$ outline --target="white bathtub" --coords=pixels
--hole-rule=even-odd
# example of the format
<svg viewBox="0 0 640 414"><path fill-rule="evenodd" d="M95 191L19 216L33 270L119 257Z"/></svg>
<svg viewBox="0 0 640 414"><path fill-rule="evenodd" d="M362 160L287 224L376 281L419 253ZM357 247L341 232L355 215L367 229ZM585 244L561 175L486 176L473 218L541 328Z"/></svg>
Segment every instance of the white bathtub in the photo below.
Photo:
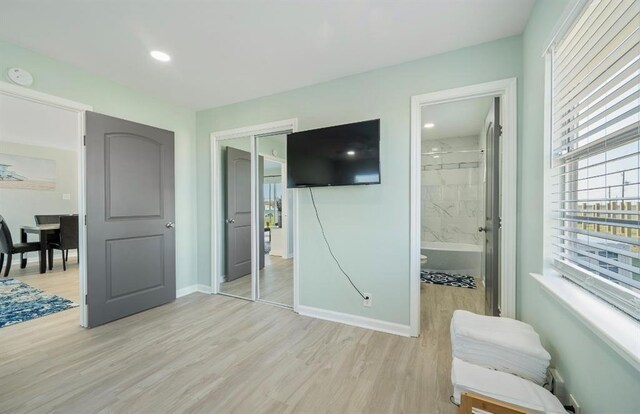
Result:
<svg viewBox="0 0 640 414"><path fill-rule="evenodd" d="M482 247L477 245L462 243L432 242L422 242L421 247L421 254L427 257L426 264L423 260L422 267L423 270L442 271L449 273L456 273L470 275L476 277L481 277Z"/></svg>

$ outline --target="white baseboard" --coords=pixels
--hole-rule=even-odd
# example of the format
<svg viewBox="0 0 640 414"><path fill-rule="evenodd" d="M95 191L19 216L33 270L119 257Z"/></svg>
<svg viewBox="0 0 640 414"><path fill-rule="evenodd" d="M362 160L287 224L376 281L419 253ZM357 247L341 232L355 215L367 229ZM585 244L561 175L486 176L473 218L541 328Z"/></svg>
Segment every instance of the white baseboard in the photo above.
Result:
<svg viewBox="0 0 640 414"><path fill-rule="evenodd" d="M412 336L410 326L360 316L337 312L303 305L298 305L298 313L302 315L345 324L373 330L403 336L408 337Z"/></svg>
<svg viewBox="0 0 640 414"><path fill-rule="evenodd" d="M211 290L209 286L204 285L200 284L194 284L196 285L191 285L184 288L178 289L176 291L176 298L178 298L197 292L205 293L210 294Z"/></svg>
<svg viewBox="0 0 640 414"><path fill-rule="evenodd" d="M210 287L206 285L200 284L197 285L197 291L202 293L211 294L212 292Z"/></svg>
<svg viewBox="0 0 640 414"><path fill-rule="evenodd" d="M197 285L192 285L184 288L178 289L176 291L176 298L179 298L193 293L197 291Z"/></svg>

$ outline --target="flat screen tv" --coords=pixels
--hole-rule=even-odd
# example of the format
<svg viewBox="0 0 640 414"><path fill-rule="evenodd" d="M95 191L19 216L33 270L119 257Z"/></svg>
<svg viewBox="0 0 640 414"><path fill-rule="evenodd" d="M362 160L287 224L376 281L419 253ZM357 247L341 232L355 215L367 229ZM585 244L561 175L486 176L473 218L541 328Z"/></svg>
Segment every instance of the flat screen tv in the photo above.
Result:
<svg viewBox="0 0 640 414"><path fill-rule="evenodd" d="M379 149L380 139L380 119L372 120L293 133L287 135L287 162L288 188L380 184L380 171Z"/></svg>

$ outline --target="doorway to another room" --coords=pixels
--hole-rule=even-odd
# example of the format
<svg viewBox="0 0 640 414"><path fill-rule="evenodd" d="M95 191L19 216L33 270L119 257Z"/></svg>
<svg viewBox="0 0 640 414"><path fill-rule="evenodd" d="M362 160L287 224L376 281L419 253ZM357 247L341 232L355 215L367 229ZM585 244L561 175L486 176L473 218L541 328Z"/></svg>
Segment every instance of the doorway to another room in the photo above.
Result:
<svg viewBox="0 0 640 414"><path fill-rule="evenodd" d="M62 312L78 313L83 295L81 283L81 234L79 214L82 196L81 165L82 108L71 109L48 101L49 97L25 96L10 86L4 86L0 95L0 258L2 309L0 313L0 327L10 326L37 318Z"/></svg>
<svg viewBox="0 0 640 414"><path fill-rule="evenodd" d="M430 296L440 296L447 292L456 302L463 303L468 310L493 315L499 314L496 301L498 292L493 290L498 286L500 274L497 264L499 252L499 230L492 225L492 207L500 196L498 186L493 186L494 168L499 165L499 154L494 154L500 138L495 134L501 128L495 126L499 119L499 97L483 97L466 100L427 106L422 109L421 198L421 237L420 241L421 263L420 276L424 293Z"/></svg>
<svg viewBox="0 0 640 414"><path fill-rule="evenodd" d="M411 178L411 334L417 336L420 331L421 296L427 296L428 307L443 300L442 308L458 308L489 315L515 317L515 229L517 136L516 79L508 79L412 97Z"/></svg>
<svg viewBox="0 0 640 414"><path fill-rule="evenodd" d="M47 323L47 315L74 320L79 314L81 327L93 327L167 303L175 299L174 136L173 132L92 112L89 106L14 85L0 82L0 250L5 277L0 278L0 328L31 320L40 326Z"/></svg>

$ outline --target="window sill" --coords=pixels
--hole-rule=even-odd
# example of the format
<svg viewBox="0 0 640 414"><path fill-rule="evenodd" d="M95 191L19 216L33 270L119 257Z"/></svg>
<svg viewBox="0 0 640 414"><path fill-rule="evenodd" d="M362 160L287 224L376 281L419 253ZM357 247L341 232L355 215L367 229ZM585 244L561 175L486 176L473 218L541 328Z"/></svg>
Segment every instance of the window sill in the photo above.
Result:
<svg viewBox="0 0 640 414"><path fill-rule="evenodd" d="M595 296L552 271L547 271L545 275L530 273L531 277L539 283L546 291L575 316L600 338L632 365L636 370L640 371L640 323Z"/></svg>

